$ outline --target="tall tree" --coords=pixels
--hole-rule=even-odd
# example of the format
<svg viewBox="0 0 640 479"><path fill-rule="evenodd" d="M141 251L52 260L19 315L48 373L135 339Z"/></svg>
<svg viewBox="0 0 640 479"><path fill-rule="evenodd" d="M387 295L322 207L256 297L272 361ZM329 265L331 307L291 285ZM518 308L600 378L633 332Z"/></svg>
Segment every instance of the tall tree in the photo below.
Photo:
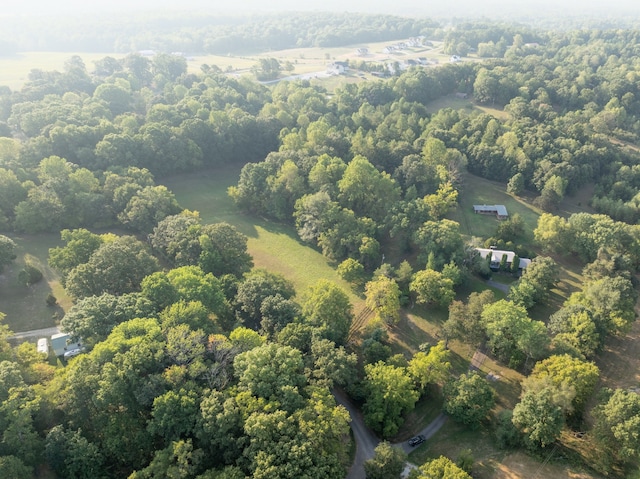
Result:
<svg viewBox="0 0 640 479"><path fill-rule="evenodd" d="M564 415L561 406L554 401L554 393L550 388L546 388L540 391L529 391L524 393L520 401L514 409L512 421L525 435L527 444L534 449L538 447L545 447L553 443L559 436L564 425Z"/></svg>
<svg viewBox="0 0 640 479"><path fill-rule="evenodd" d="M486 380L481 377L478 373L474 371L460 376L458 380L445 384L443 394L445 399L444 410L456 420L472 428L477 428L480 424L487 416L495 404L495 393Z"/></svg>
<svg viewBox="0 0 640 479"><path fill-rule="evenodd" d="M418 390L424 393L428 384L444 384L448 378L451 367L449 360L450 356L450 352L445 346L442 341L431 347L427 353L421 351L416 353L409 362L407 370L418 386Z"/></svg>
<svg viewBox="0 0 640 479"><path fill-rule="evenodd" d="M403 415L412 409L419 396L413 385L413 381L403 368L379 363L365 365L365 387L367 394L363 410L366 424L384 437L389 437L395 435L403 421Z"/></svg>
<svg viewBox="0 0 640 479"><path fill-rule="evenodd" d="M376 313L376 318L381 322L385 324L394 324L398 322L400 318L399 312L400 308L400 291L396 282L392 279L385 276L381 276L367 283L365 287L366 305Z"/></svg>
<svg viewBox="0 0 640 479"><path fill-rule="evenodd" d="M0 272L2 272L3 268L8 265L12 263L16 258L15 250L16 246L15 242L11 239L3 235L0 235Z"/></svg>
<svg viewBox="0 0 640 479"><path fill-rule="evenodd" d="M383 440L375 449L374 457L365 461L364 466L365 472L367 479L394 479L398 478L404 469L407 456L403 451L387 442Z"/></svg>
<svg viewBox="0 0 640 479"><path fill-rule="evenodd" d="M418 303L428 304L433 303L437 303L443 306L448 306L453 299L455 295L453 288L454 284L450 278L444 277L442 273L430 269L427 269L416 272L409 287L410 291L416 294L416 299Z"/></svg>
<svg viewBox="0 0 640 479"><path fill-rule="evenodd" d="M145 244L130 236L122 236L101 245L90 257L88 261L77 266L70 271L67 278L66 287L70 295L77 299L89 296L96 296L106 293L117 295L141 290L140 289L141 282L145 277L159 269L158 261L149 253Z"/></svg>
<svg viewBox="0 0 640 479"><path fill-rule="evenodd" d="M353 308L346 293L333 283L326 280L320 280L316 284L311 286L305 296L302 306L302 311L305 322L321 330L323 336L340 345L346 342L353 319Z"/></svg>
<svg viewBox="0 0 640 479"><path fill-rule="evenodd" d="M441 456L438 458L427 462L418 468L419 473L414 476L409 476L415 479L471 479L470 475L445 456Z"/></svg>

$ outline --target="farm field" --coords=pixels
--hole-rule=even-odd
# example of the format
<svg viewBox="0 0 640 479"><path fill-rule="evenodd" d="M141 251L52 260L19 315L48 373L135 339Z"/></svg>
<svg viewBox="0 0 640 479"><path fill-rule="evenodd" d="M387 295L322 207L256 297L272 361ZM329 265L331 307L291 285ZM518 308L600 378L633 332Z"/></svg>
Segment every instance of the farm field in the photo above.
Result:
<svg viewBox="0 0 640 479"><path fill-rule="evenodd" d="M442 53L438 43L432 47L417 47L386 54L381 52L384 47L394 43L389 41L344 47L328 48L298 48L247 55L227 55L189 54L187 61L188 71L194 73L199 72L202 65L216 66L222 70L241 75L249 72L250 68L259 62L261 58L277 58L281 63L291 62L294 67L293 75L324 71L328 62L352 60L386 63L421 57L427 57L442 63L448 61L449 56ZM19 90L26 81L31 70L38 69L45 71L63 71L65 62L75 54L84 61L88 71L92 71L94 62L108 56L118 59L125 57L127 53L97 52L21 52L15 55L0 58L0 86L7 86L13 90ZM370 51L369 55L361 56L356 55L356 48L366 46ZM331 84L336 82L332 76L322 80ZM363 78L351 78L352 81L361 81ZM351 77L341 76L339 81Z"/></svg>

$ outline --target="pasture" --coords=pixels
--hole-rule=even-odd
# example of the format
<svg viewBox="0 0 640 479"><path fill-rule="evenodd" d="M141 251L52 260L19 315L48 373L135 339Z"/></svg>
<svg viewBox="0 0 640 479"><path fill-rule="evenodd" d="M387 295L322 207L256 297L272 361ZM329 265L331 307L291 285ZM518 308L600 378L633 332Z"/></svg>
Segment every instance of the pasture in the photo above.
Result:
<svg viewBox="0 0 640 479"><path fill-rule="evenodd" d="M525 224L525 237L521 239L521 243L529 245L533 243L533 230L536 226L540 212L524 199L507 194L505 190L505 185L476 176L467 172L463 178L463 186L458 199L459 206L449 215L450 219L460 223L461 232L470 237L479 237L486 238L494 235L501 221L490 215L475 214L473 210L473 204L500 204L505 205L510 216L516 213L521 216Z"/></svg>
<svg viewBox="0 0 640 479"><path fill-rule="evenodd" d="M60 245L60 236L56 234L42 234L37 236L25 235L12 235L11 238L17 243L17 257L15 262L5 268L0 276L0 311L6 314L5 322L13 332L20 332L54 326L63 315L65 310L71 306L71 301L60 284L59 277L56 272L49 268L47 261L49 248ZM18 277L27 260L43 273L43 279L34 285L27 286L19 282ZM45 300L49 294L53 294L58 300L58 306L47 306Z"/></svg>
<svg viewBox="0 0 640 479"><path fill-rule="evenodd" d="M187 209L199 211L203 223L228 222L248 237L248 249L253 258L255 267L268 269L282 274L293 283L298 294L303 294L306 289L321 279L326 279L339 285L348 293L356 315L364 308L364 301L351 290L350 285L342 280L337 274L333 265L319 252L300 241L294 228L245 214L238 210L227 194L227 188L237 183L240 167L234 165L220 169L178 176L168 179L164 183L175 195L181 205Z"/></svg>

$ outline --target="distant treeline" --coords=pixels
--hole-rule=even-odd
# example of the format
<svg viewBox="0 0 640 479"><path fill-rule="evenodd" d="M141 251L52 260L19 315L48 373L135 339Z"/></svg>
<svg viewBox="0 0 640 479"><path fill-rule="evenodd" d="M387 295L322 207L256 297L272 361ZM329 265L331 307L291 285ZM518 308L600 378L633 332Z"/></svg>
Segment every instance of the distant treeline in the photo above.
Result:
<svg viewBox="0 0 640 479"><path fill-rule="evenodd" d="M142 17L133 15L125 18L66 18L55 21L42 18L0 19L0 55L21 51L118 52L128 52L150 49L163 52L192 52L218 54L233 54L303 47L335 47L360 43L394 40L420 35L432 36L439 24L431 20L384 15L372 15L348 13L291 13L240 17L202 15L155 15Z"/></svg>

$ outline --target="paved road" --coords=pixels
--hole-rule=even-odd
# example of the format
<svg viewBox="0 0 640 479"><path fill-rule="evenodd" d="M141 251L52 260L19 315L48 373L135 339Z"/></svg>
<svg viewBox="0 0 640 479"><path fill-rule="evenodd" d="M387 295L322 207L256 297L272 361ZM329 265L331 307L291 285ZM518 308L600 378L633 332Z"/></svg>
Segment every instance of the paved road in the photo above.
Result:
<svg viewBox="0 0 640 479"><path fill-rule="evenodd" d="M10 339L26 339L34 337L49 337L60 332L59 328L57 326L53 327L16 333Z"/></svg>
<svg viewBox="0 0 640 479"><path fill-rule="evenodd" d="M351 428L353 432L356 449L354 461L345 479L365 479L364 462L374 456L375 448L379 443L379 439L365 424L362 414L357 407L353 404L348 396L342 390L336 389L334 392L337 402L345 407L351 416Z"/></svg>
<svg viewBox="0 0 640 479"><path fill-rule="evenodd" d="M356 447L356 452L354 461L345 479L365 479L364 462L374 456L375 452L375 448L380 442L376 435L365 425L362 414L345 393L341 390L336 389L334 392L337 402L345 407L350 414L351 418L351 426L354 436ZM444 413L440 413L431 423L418 433L424 435L427 440L436 434L446 422L448 418ZM408 454L412 449L406 442L394 444ZM409 464L407 471L411 468Z"/></svg>
<svg viewBox="0 0 640 479"><path fill-rule="evenodd" d="M434 435L435 435L446 422L448 418L442 411L438 416L421 431L418 434L424 435L426 440L430 439ZM405 453L409 454L413 449L407 442L403 442L395 445L401 448Z"/></svg>

